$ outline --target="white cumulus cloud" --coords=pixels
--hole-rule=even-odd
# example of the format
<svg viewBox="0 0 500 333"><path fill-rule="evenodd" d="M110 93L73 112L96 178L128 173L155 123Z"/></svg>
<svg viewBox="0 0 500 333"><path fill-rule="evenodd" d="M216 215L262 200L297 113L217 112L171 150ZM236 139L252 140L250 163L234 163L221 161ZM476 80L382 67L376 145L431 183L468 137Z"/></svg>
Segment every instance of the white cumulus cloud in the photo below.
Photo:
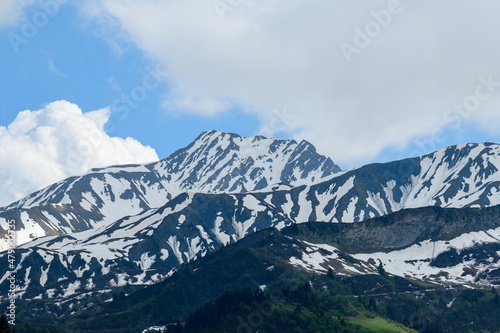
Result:
<svg viewBox="0 0 500 333"><path fill-rule="evenodd" d="M86 0L86 12L100 21L119 28L149 56L159 62L170 74L172 88L164 105L174 111L212 115L239 106L260 116L264 132L285 130L300 138L308 139L335 160L344 164L369 162L390 146L403 148L420 138L442 138L436 134L440 128L458 130L472 124L498 132L500 127L490 125L500 120L500 87L495 85L495 91L467 114L448 110L475 92L479 79L493 75L494 82L500 82L500 46L493 42L498 38L500 2L492 0L473 2L463 0L434 2L404 0L318 1L274 0L208 0L174 1ZM293 116L283 119L272 110L284 108Z"/></svg>
<svg viewBox="0 0 500 333"><path fill-rule="evenodd" d="M10 24L16 23L16 22L20 17L22 15L22 11L24 7L31 4L35 2L35 0L2 0L0 3L0 26Z"/></svg>
<svg viewBox="0 0 500 333"><path fill-rule="evenodd" d="M92 168L120 164L146 163L159 160L154 148L144 145L132 138L110 137L104 130L104 126L108 120L110 113L108 108L85 113L76 105L66 101L56 101L37 111L22 111L8 127L0 127L0 181L3 185L0 194L0 205L6 205L30 193L67 177L82 174Z"/></svg>

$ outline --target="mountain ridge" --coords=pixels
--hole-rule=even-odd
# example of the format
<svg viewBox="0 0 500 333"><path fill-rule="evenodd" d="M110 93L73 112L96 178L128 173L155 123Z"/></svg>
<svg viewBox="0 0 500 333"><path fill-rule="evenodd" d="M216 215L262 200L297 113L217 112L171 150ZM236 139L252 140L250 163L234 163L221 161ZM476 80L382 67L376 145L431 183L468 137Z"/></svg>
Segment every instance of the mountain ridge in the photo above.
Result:
<svg viewBox="0 0 500 333"><path fill-rule="evenodd" d="M121 288L152 285L169 278L182 267L245 240L250 236L270 228L293 242L301 242L301 250L279 260L307 274L324 275L332 268L338 276L351 277L377 273L381 267L389 273L425 283L447 286L455 284L475 288L500 284L500 145L489 143L456 145L417 157L386 163L369 164L352 170L342 171L328 158L318 154L311 143L253 137L242 138L235 134L207 131L186 147L153 164L117 166L93 169L84 175L63 180L29 196L0 212L0 229L10 219L14 219L23 244L16 248L17 261L15 271L19 278L17 295L28 303L46 299L59 304L77 304L82 299L110 293ZM8 292L6 252L0 252L0 303Z"/></svg>
<svg viewBox="0 0 500 333"><path fill-rule="evenodd" d="M465 144L450 147L418 157L381 164L372 164L351 170L339 172L329 160L315 154L304 161L316 161L308 179L317 179L315 175L327 164L330 175L326 176L322 170L320 180L312 184L278 185L270 186L275 206L290 206L287 212L287 218L299 222L319 220L330 222L357 222L403 209L430 206L453 207L485 207L500 204L500 196L496 195L500 190L500 146L496 144ZM107 172L114 169L101 169L91 174L97 193L87 181L80 186L66 185L66 190L62 189L64 181L55 184L36 194L48 207L26 205L30 208L14 208L0 213L0 228L11 218L15 218L20 244L44 235L81 231L101 225L104 220L110 223L124 216L138 214L150 208L159 207L180 191L171 189L176 187L164 181L168 176L155 174L143 166L126 166L128 180ZM214 185L228 187L227 174L222 177L219 169L219 181ZM59 203L46 203L52 196L43 191L55 190ZM180 149L174 159L188 156L187 150ZM253 185L257 185L269 177L254 178ZM283 166L284 178L292 174ZM249 145L256 138L246 138ZM211 193L210 188L205 188L205 193ZM192 169L190 177L198 172ZM239 190L247 190L244 184ZM266 188L256 191L265 193ZM187 147L194 148L194 143ZM165 159L155 165L164 163ZM246 156L250 161L254 158ZM122 169L117 174L123 174ZM259 167L253 171L263 169Z"/></svg>
<svg viewBox="0 0 500 333"><path fill-rule="evenodd" d="M391 319L417 330L424 330L432 322L421 322L421 316L433 316L437 308L440 318L457 329L470 317L457 321L451 309L464 310L471 301L476 306L485 306L475 313L475 329L498 327L498 305L494 305L495 290L479 303L479 299L488 292L455 286L441 286L430 281L409 280L384 271L374 259L365 260L346 254L332 246L328 246L321 237L327 235L316 227L332 228L337 225L311 222L279 230L272 228L262 230L204 257L182 265L176 273L161 282L136 291L128 285L113 295L91 296L92 304L79 304L72 313L62 307L52 307L57 316L54 321L60 324L59 328L74 332L81 330L95 332L118 331L133 327L138 332L152 326L171 329L182 324L189 333L189 318L196 316L194 309L206 309L208 303L221 296L226 306L232 298L227 295L242 290L255 290L258 302L246 302L247 307L237 310L232 323L225 326L235 328L243 321L236 318L248 319L249 311L266 309L265 316L271 316L272 309L279 309L283 303L292 309L304 309L320 300L333 297L338 300L325 303L314 311L327 309L337 311L328 319L341 318L356 322L356 318L363 310L362 304L371 312L366 317L371 318L376 315ZM40 300L33 300L34 306L23 306L20 311L23 316L35 321L51 309ZM290 298L290 290L312 291L317 290L299 307L296 298ZM296 226L306 232L298 237L289 236ZM310 234L318 232L316 242L311 242ZM487 320L482 319L484 310L490 310ZM359 327L354 327L346 332L361 331ZM343 323L335 331L348 325ZM348 300L352 306L345 307ZM214 313L209 319L215 320ZM281 296L273 299L268 296Z"/></svg>
<svg viewBox="0 0 500 333"><path fill-rule="evenodd" d="M6 233L7 220L14 219L18 238L19 245L41 236L59 234L68 234L98 227L115 221L125 216L131 216L153 208L161 207L174 197L184 192L214 193L233 192L237 193L257 190L272 189L274 184L285 183L292 187L297 184L309 182L335 173L341 170L330 159L318 154L310 143L303 141L268 139L261 137L241 137L235 134L207 130L188 146L180 149L158 162L141 165L112 166L107 168L91 169L86 175L71 177L49 186L22 199L0 210L0 250L5 249L6 245L2 238Z"/></svg>
<svg viewBox="0 0 500 333"><path fill-rule="evenodd" d="M497 246L500 252L500 206L485 208L451 208L427 207L405 210L357 223L340 223L308 222L300 225L288 220L272 209L249 211L241 205L245 200L245 194L239 194L237 200L233 201L235 195L185 194L164 207L147 213L143 216L124 218L107 227L71 235L64 235L42 238L18 248L17 254L23 258L17 269L19 275L25 277L24 281L19 281L19 286L26 298L66 298L77 294L127 285L154 284L173 274L180 266L220 250L226 245L233 244L256 232L270 228L278 228L287 236L317 244L318 237L322 242L319 247L331 252L335 249L366 262L371 258L382 261L388 266L387 270L396 275L405 266L408 276L440 283L433 275L448 268L432 265L438 255L447 256L453 248L471 255L461 259L453 265L448 277L450 281L474 286L484 284L475 277L481 276L486 283L500 283L500 278L493 272L499 267L500 256L488 249ZM305 267L316 267L311 271L316 271L319 266L311 263L311 258L295 259L294 264ZM493 261L478 260L483 250L488 250ZM320 250L314 260L327 263L329 259ZM346 273L357 274L365 270L362 265ZM249 226L244 221L256 213L257 219ZM3 293L7 291L4 276L0 278ZM0 254L0 261L7 267L7 256ZM474 275L460 275L471 270L477 271ZM457 265L465 268L458 271L452 268ZM432 255L426 253L430 247ZM199 216L199 220L192 217Z"/></svg>

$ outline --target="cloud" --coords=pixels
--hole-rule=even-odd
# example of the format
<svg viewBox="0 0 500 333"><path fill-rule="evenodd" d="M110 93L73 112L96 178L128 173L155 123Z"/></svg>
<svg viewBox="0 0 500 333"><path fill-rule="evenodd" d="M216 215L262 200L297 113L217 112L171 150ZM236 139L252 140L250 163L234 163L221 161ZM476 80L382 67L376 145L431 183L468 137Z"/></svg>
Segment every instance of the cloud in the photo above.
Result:
<svg viewBox="0 0 500 333"><path fill-rule="evenodd" d="M49 72L53 74L54 75L62 77L66 77L67 75L59 70L54 64L52 59L49 59L48 64L48 68Z"/></svg>
<svg viewBox="0 0 500 333"><path fill-rule="evenodd" d="M0 3L0 27L3 25L12 24L16 23L22 14L22 11L24 7L31 4L35 2L35 0L2 0Z"/></svg>
<svg viewBox="0 0 500 333"><path fill-rule="evenodd" d="M234 1L224 0L160 1L105 0L86 2L87 12L100 21L120 29L149 56L163 65L170 73L171 83L175 87L163 105L176 111L211 115L226 111L236 106L260 115L263 129L270 133L274 127L309 140L337 161L345 164L369 162L388 147L405 148L415 140L430 137L442 128L458 130L472 123L483 126L500 121L498 90L494 92L466 117L447 111L474 92L480 78L492 75L494 80L500 82L500 46L492 41L497 40L499 3L492 0L477 2L447 0L437 3L403 0L371 1L308 1L286 0L263 1L249 0ZM273 110L285 108L294 116L292 121L282 122Z"/></svg>
<svg viewBox="0 0 500 333"><path fill-rule="evenodd" d="M50 104L38 111L22 111L8 127L0 127L0 181L3 185L0 194L0 205L6 205L34 191L70 176L82 174L92 168L120 164L146 163L159 160L155 150L148 146L144 146L136 140L131 138L124 139L107 135L103 129L111 113L108 108L90 112L83 113L77 105L64 101L58 101Z"/></svg>

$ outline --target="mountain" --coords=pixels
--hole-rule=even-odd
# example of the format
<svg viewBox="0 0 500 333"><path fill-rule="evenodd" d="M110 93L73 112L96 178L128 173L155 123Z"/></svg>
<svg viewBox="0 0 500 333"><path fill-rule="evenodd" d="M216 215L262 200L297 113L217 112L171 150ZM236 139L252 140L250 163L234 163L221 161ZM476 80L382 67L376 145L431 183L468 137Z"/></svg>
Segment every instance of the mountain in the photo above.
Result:
<svg viewBox="0 0 500 333"><path fill-rule="evenodd" d="M418 157L382 164L374 164L343 172L329 159L316 153L313 146L304 141L266 139L262 137L244 138L232 134L209 131L201 134L193 143L159 162L147 165L114 167L92 170L84 176L70 178L48 187L4 208L0 213L0 236L5 234L7 220L15 220L19 245L45 235L67 234L86 230L111 223L123 217L139 214L149 209L161 207L174 197L184 192L207 193L228 193L269 192L269 203L283 211L287 218L293 221L358 222L407 208L432 206L447 207L487 207L500 204L500 172L500 145L488 143L459 145ZM0 249L5 249L8 243L2 238Z"/></svg>
<svg viewBox="0 0 500 333"><path fill-rule="evenodd" d="M383 272L437 288L459 285L474 289L500 284L500 171L500 146L490 143L458 145L418 157L381 164L373 164L343 172L329 159L316 153L314 147L305 141L267 139L263 137L243 138L233 134L210 131L203 133L191 144L161 161L146 165L118 166L91 170L83 176L69 178L46 188L0 210L0 227L6 229L7 220L14 219L20 244L16 249L17 293L29 307L42 309L39 318L68 318L74 315L55 307L47 308L50 303L83 310L123 289L131 292L146 285L152 286L172 278L191 263L205 263L212 257L252 242L254 235L279 234L279 256L272 259L305 275L325 276L330 268L340 277L358 279ZM0 302L4 302L8 289L8 254L0 251ZM259 247L272 252L275 243L271 241ZM222 276L227 287L232 282ZM229 269L220 267L222 273Z"/></svg>
<svg viewBox="0 0 500 333"><path fill-rule="evenodd" d="M236 243L181 267L175 275L162 282L126 296L117 297L110 303L102 303L65 323L64 327L90 330L112 328L159 326L177 322L184 323L185 332L214 332L228 330L246 331L245 327L251 326L252 331L273 332L292 332L302 325L301 331L322 332L371 332L375 331L398 332L440 332L434 326L461 331L467 323L473 331L489 330L493 332L500 328L500 303L494 292L476 291L449 285L445 288L426 282L405 279L385 272L377 261L363 261L329 244L333 236L347 233L338 232L339 225L324 223L304 223L279 230L272 228L257 232ZM396 215L382 222L375 220L368 223L342 225L340 229L359 230L362 224L374 224L399 229L401 224L417 224L404 222ZM445 224L454 220L456 209L417 209L420 216L439 216ZM374 238L384 239L385 230L381 230ZM379 249L389 246L390 242L380 242ZM294 320L289 323L282 317L287 315ZM316 327L329 322L333 327ZM436 236L447 238L449 234L444 233ZM455 228L460 228L460 223L455 223ZM350 243L350 237L345 237L346 242ZM378 321L369 318L379 317Z"/></svg>
<svg viewBox="0 0 500 333"><path fill-rule="evenodd" d="M153 208L159 208L177 195L184 192L209 193L243 193L254 192L269 193L267 201L292 221L357 222L404 209L429 206L450 207L487 207L500 204L500 171L500 146L492 143L470 144L449 147L427 155L383 164L374 164L343 172L329 159L316 153L314 147L306 142L266 139L262 137L242 138L236 135L211 131L204 133L189 146L156 163L143 166L126 166L92 170L86 175L65 180L12 204L0 211L0 236L5 234L6 220L15 219L18 241L20 245L37 237L82 231L111 223L126 216L132 216ZM6 249L7 243L2 238L0 248Z"/></svg>
<svg viewBox="0 0 500 333"><path fill-rule="evenodd" d="M151 284L166 278L179 266L196 258L218 250L229 243L233 243L256 231L271 227L283 228L293 224L311 221L330 222L358 222L383 216L413 207L488 207L500 201L496 191L498 185L499 146L491 144L470 144L448 148L420 157L383 164L375 164L332 175L321 174L319 183L309 185L281 186L273 191L268 188L248 193L182 193L157 208L138 204L127 208L141 210L138 214L117 210L122 215L130 215L114 221L106 220L100 225L84 225L82 233L66 233L60 236L40 238L17 248L21 259L17 269L25 279L19 284L28 297L70 297L78 291L112 288L128 284ZM165 160L152 165L159 170L165 170L165 165L186 165L180 169L173 167L172 172L180 177L167 179L177 186L193 186L201 179L200 184L222 184L207 179L223 179L221 175L212 178L202 177L193 163L213 151L220 151L227 143L242 140L237 136L208 131L191 145ZM86 192L73 185L69 191L61 191L82 207L80 198L98 194L116 198L99 208L128 206L113 195L123 188L115 184L108 192L96 190L97 174L108 179L131 176L140 166L126 166L111 174L112 168L97 170L87 176L94 188ZM291 165L307 171L302 177L285 178L291 174L283 171L279 179L291 182L314 177L329 161L318 155L308 159L289 153L288 163L279 165ZM401 242L387 247L392 248L415 246L415 236L426 230L428 238L421 237L421 241L431 239L430 230L435 221L422 216L416 230L394 236L389 228L385 233ZM475 224L466 223L457 235L494 229L495 225L483 225L480 219L474 217ZM249 141L284 146L291 145L306 155L315 149L298 149L303 145L288 141L275 141L258 137ZM487 275L486 280L496 281L487 272L489 265L476 268ZM274 159L254 159L272 165L279 159L277 154ZM234 177L258 184L257 178L239 177L237 172ZM297 166L299 160L305 160L316 168ZM154 171L159 183L169 177ZM233 167L236 163L217 163L212 159L212 164ZM373 251L358 241L355 248ZM473 274L462 283L477 283ZM128 189L131 198L139 198L138 192ZM225 156L226 161L234 149L227 146ZM208 192L217 190L207 185L198 185ZM410 221L418 211L403 214ZM0 270L0 283L5 282L5 272ZM28 209L39 209L44 205L58 205L45 203ZM482 216L491 210L475 210ZM78 218L85 218L73 213L73 225ZM424 246L435 247L437 243L430 242ZM402 254L404 260L413 254ZM431 260L428 255L418 260ZM23 200L24 205L35 201ZM178 179L192 179L183 183ZM463 221L458 213L456 221ZM414 274L412 266L406 268ZM7 260L4 254L0 262ZM423 249L413 248L417 253ZM42 198L48 195L33 195ZM369 227L367 233L374 232Z"/></svg>
<svg viewBox="0 0 500 333"><path fill-rule="evenodd" d="M350 275L364 274L376 271L378 262L382 262L389 273L439 284L459 284L474 287L483 285L500 284L500 206L485 208L451 208L429 207L405 210L357 223L318 223L305 227L308 233L301 232L303 224L297 224L287 218L282 212L266 202L266 195L259 193L247 194L185 194L177 197L162 208L122 219L108 226L79 233L41 238L19 247L16 253L22 259L17 268L20 289L25 299L41 299L45 298L66 299L128 285L154 284L173 274L182 265L215 252L256 232L271 227L282 229L285 235L318 243L319 238L325 245L317 245L315 251L290 260L290 264L301 266L311 271L327 273L327 263L336 268L336 273ZM324 257L324 252L341 251L355 259L333 263L339 258ZM4 272L0 272L5 277L0 280L2 295L8 291ZM8 255L0 255L0 267L8 267Z"/></svg>
<svg viewBox="0 0 500 333"><path fill-rule="evenodd" d="M220 249L226 245L240 240L249 233L273 226L284 226L292 223L265 202L256 194L183 194L170 201L163 207L146 211L141 214L121 219L109 225L75 234L44 237L18 247L16 253L22 259L18 267L18 274L26 278L19 282L19 287L27 292L23 297L69 297L76 293L87 290L103 289L130 284L149 284L162 280L182 264ZM0 264L9 256L0 254ZM0 277L5 272L0 269Z"/></svg>
<svg viewBox="0 0 500 333"><path fill-rule="evenodd" d="M485 143L483 144L469 144L449 147L427 155L383 164L374 164L341 173L319 183L293 189L286 193L281 191L274 194L272 202L290 207L288 217L298 222L312 221L337 222L357 222L384 215L404 209L431 206L451 208L474 207L487 207L500 204L500 145Z"/></svg>
<svg viewBox="0 0 500 333"><path fill-rule="evenodd" d="M38 298L19 307L19 315L28 320L47 321L47 317L54 316L49 322L60 324L51 328L51 332L144 332L149 328L166 328L178 333L179 323L184 323L185 332L222 332L226 330L250 331L275 332L292 332L300 325L312 332L372 332L381 326L388 332L422 332L433 327L435 322L459 332L468 324L475 331L485 330L496 331L500 326L500 302L496 293L453 286L453 282L438 280L438 284L399 277L390 273L374 259L363 260L341 248L347 248L363 234L362 230L373 224L381 228L374 235L363 237L381 241L371 249L380 250L392 245L386 234L388 229L403 232L411 225L424 224L400 220L402 213L385 219L356 224L305 223L280 229L270 228L256 232L218 251L184 264L169 278L134 292L128 285L112 296L104 293L86 297L91 299L91 303L79 302L87 298L76 297L71 300L54 302L65 306L55 306ZM453 209L425 208L404 212L411 215L416 211L418 217L428 216L428 222L438 218L434 226L436 239L454 237L438 227L453 222L457 212ZM484 221L478 221L485 229L492 226L488 219L499 214L496 207ZM449 229L453 235L462 227L459 222ZM462 219L474 216L476 211L470 208ZM414 239L427 238L424 231ZM333 327L314 326L330 323Z"/></svg>
<svg viewBox="0 0 500 333"><path fill-rule="evenodd" d="M276 284L294 287L308 280L308 274L300 268L292 266L287 262L294 257L299 257L310 250L311 245L299 239L289 237L274 228L257 232L236 243L224 248L217 252L186 264L172 277L162 282L133 294L129 297L124 297L118 302L113 302L107 305L103 304L96 309L92 309L81 316L88 321L67 322L68 327L92 330L106 328L116 328L123 329L134 326L132 318L138 318L137 322L144 321L147 326L159 325L171 323L177 320L184 322L193 311L228 291L247 289L251 290L266 289ZM236 324L232 330L236 331L238 324ZM149 310L144 306L150 303ZM171 306L161 306L168 303Z"/></svg>
<svg viewBox="0 0 500 333"><path fill-rule="evenodd" d="M74 233L106 225L126 216L136 215L150 209L161 207L174 197L184 192L209 193L236 193L269 190L277 187L286 188L319 181L339 172L340 168L328 158L318 154L313 146L305 141L267 139L261 136L253 137L241 137L235 134L212 131L202 133L193 143L158 162L145 165L116 166L99 169L93 169L83 176L71 177L32 194L0 210L0 251L7 248L5 238L7 227L7 220L15 220L18 244L22 244L42 236Z"/></svg>

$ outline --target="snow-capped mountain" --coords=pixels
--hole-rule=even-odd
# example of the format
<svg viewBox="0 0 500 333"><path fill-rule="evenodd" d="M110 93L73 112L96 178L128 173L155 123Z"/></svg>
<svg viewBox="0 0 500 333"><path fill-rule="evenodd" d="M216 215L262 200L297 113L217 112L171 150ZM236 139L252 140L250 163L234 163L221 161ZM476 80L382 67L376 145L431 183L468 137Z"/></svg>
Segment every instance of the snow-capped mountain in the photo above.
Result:
<svg viewBox="0 0 500 333"><path fill-rule="evenodd" d="M321 322L332 321L331 311L341 308L339 314L344 315L346 309L356 309L347 316L346 322L330 328L312 329L315 333L341 331L348 325L348 319L362 316L362 311L370 311L372 320L366 331L374 327L373 318L385 315L385 309L392 308L387 317L376 322L390 323L396 321L412 330L400 325L386 331L445 331L428 329L432 321L422 320L423 315L444 320L448 329L461 332L464 326L474 321L474 331L496 331L500 325L498 314L500 298L491 286L480 288L467 282L474 271L460 268L440 269L439 257L431 261L408 260L407 266L414 265L421 275L429 276L427 282L417 281L408 274L408 279L388 273L391 268L386 265L381 269L376 255L368 254L365 260L346 250L349 244L370 238L372 248L376 239L383 241L374 247L380 249L400 240L388 238L392 231L399 233L429 223L434 231L441 223L460 229L463 221L454 222L456 214L466 219L472 209L456 210L431 207L394 214L384 223L374 220L369 223L341 224L312 222L294 225L280 230L270 228L253 234L212 254L183 265L170 277L159 283L137 290L129 285L115 291L113 298L110 294L91 298L95 305L79 304L80 295L61 301L57 300L28 302L29 316L42 318L55 314L69 331L98 331L104 327L123 331L132 328L139 333L164 329L175 331L176 323L183 322L187 332L196 331L188 316L199 324L205 317L212 322L225 308L235 315L225 317L229 323L223 327L211 324L206 331L246 331L261 330L255 325L246 327L240 322L255 323L262 322L260 318L272 318L273 324L279 320L270 314L285 303L291 313L305 293L314 289L321 294L322 306L328 306L329 314L321 318ZM482 261L478 266L498 267L498 263L489 263L481 258L484 249L465 251L456 257ZM278 326L261 326L267 331L293 331L302 319L292 321L291 327L284 329L285 321ZM319 310L314 298L304 297L302 312L310 304L314 304L311 312ZM77 314L68 317L64 310L76 303ZM482 220L474 219L482 227L490 225L486 222L498 212ZM372 234L361 232L370 225L379 225ZM425 239L425 227L420 232L412 233L413 237ZM306 331L315 325L308 319L301 330ZM243 311L235 311L237 302L246 302ZM210 302L216 305L213 311L195 310L208 308ZM363 331L359 326L347 327L347 331ZM254 299L248 297L253 289L259 297ZM440 237L447 235L446 230L436 232ZM413 222L398 219L414 216ZM65 304L57 309L49 304ZM291 294L290 290L299 290L301 294ZM427 254L416 251L413 257ZM480 236L477 238L488 242L488 237ZM331 302L324 301L327 296L332 295ZM248 317L249 309L254 309L252 316ZM460 285L453 285L457 277ZM403 262L403 256L397 260ZM395 273L403 276L401 271Z"/></svg>
<svg viewBox="0 0 500 333"><path fill-rule="evenodd" d="M20 285L28 297L69 297L75 293L110 288L126 284L149 284L163 279L184 263L213 252L250 234L269 227L283 228L310 221L331 222L358 222L372 219L367 223L384 223L383 219L373 222L375 218L417 207L473 209L475 213L484 214L480 209L500 204L500 146L490 143L458 145L419 157L383 164L374 164L343 172L329 159L316 153L315 148L306 142L266 139L262 137L242 138L236 135L211 131L204 133L190 145L159 162L148 165L116 167L94 170L81 177L74 177L49 187L7 207L0 215L0 226L8 219L17 217L18 227L25 234L34 229L51 236L34 240L18 248L19 262L15 271L22 277ZM401 232L391 236L391 228L384 232L401 243L391 245L390 249L420 246L435 247L438 241L451 241L452 237L435 239L429 228L436 217L431 214L420 217L417 228L403 237ZM472 232L485 232L479 236L481 243L495 243L498 226L477 222L456 230L453 236L461 243L461 237ZM400 259L429 262L431 258L410 259L411 255L405 252ZM6 271L0 269L0 283L5 292ZM377 258L391 267L382 252ZM459 251L470 249L472 244L465 242ZM485 272L490 268L485 266L474 270ZM7 260L5 254L0 254L0 263ZM464 279L470 284L478 281ZM450 249L443 246L443 253ZM367 228L367 234L375 229Z"/></svg>
<svg viewBox="0 0 500 333"><path fill-rule="evenodd" d="M170 201L162 208L149 210L138 215L121 219L109 225L74 234L43 237L18 247L16 255L22 259L17 268L18 275L27 278L18 285L30 295L32 288L46 287L45 296L54 297L70 296L72 290L79 291L102 289L129 284L150 284L161 280L170 274L179 266L194 259L216 251L227 244L236 242L249 233L277 225L281 227L292 223L253 194L183 194ZM4 282L6 272L0 271L0 285ZM0 265L8 257L0 255Z"/></svg>
<svg viewBox="0 0 500 333"><path fill-rule="evenodd" d="M337 174L322 182L285 191L277 191L269 195L269 202L282 209L288 218L296 222L316 221L333 222L357 222L409 208L435 206L452 208L473 207L487 207L500 204L500 145L487 143L453 146L423 156L382 164L373 164Z"/></svg>
<svg viewBox="0 0 500 333"><path fill-rule="evenodd" d="M289 260L291 264L311 272L326 272L329 266L335 267L338 274L351 275L375 273L380 263L388 273L399 276L446 286L463 285L470 287L500 285L500 205L484 209L472 208L452 209L448 208L430 207L405 210L385 216L358 223L343 224L315 223L304 225L295 224L288 228L283 229L284 234L297 238L308 240L312 247L311 251ZM351 255L350 261L342 256L325 254L325 250L338 253L339 251Z"/></svg>
<svg viewBox="0 0 500 333"><path fill-rule="evenodd" d="M263 137L241 137L236 134L208 131L201 134L193 143L158 162L146 165L117 166L99 169L93 169L83 176L68 178L30 195L0 210L0 237L4 237L8 220L15 220L18 244L22 244L36 238L48 235L67 234L86 230L113 222L123 217L138 214L149 209L161 207L178 194L186 192L209 193L234 193L269 190L281 184L291 187L316 182L339 172L340 168L328 158L318 154L313 146L305 141L267 139ZM6 248L6 241L0 239L0 251Z"/></svg>
<svg viewBox="0 0 500 333"><path fill-rule="evenodd" d="M274 226L290 237L307 240L307 250L288 258L290 264L315 274L325 274L329 267L334 267L337 275L373 274L381 261L386 270L393 274L439 284L486 285L500 283L500 207L451 209L432 207L405 210L359 223L309 223L304 227L289 220L257 194L182 194L160 209L147 211L139 215L122 219L110 225L70 235L63 235L41 238L17 248L17 256L22 258L16 268L20 291L24 299L56 298L67 299L127 285L154 284L169 276L183 264L203 257L258 231ZM8 291L7 274L1 271L0 283L2 296ZM8 267L8 256L0 254L0 267Z"/></svg>

